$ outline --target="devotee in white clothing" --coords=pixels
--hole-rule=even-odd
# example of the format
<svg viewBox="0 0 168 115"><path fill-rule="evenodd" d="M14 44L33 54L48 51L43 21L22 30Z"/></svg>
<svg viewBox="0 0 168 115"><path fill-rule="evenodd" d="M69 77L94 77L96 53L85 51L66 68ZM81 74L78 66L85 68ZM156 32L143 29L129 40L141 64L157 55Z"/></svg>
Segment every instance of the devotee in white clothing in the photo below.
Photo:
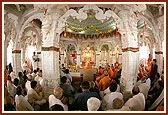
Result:
<svg viewBox="0 0 168 115"><path fill-rule="evenodd" d="M109 110L106 111L122 111L121 108L122 108L124 103L123 99L117 98L116 97L113 101L113 109Z"/></svg>
<svg viewBox="0 0 168 115"><path fill-rule="evenodd" d="M88 99L87 102L88 111L97 111L99 108L101 104L101 102L98 98L94 97L92 97Z"/></svg>
<svg viewBox="0 0 168 115"><path fill-rule="evenodd" d="M151 79L148 77L146 81L146 83L149 87L150 90L151 86Z"/></svg>
<svg viewBox="0 0 168 115"><path fill-rule="evenodd" d="M26 70L29 74L31 71L27 63L27 61L25 61L25 63L23 65L23 70Z"/></svg>
<svg viewBox="0 0 168 115"><path fill-rule="evenodd" d="M32 59L33 61L33 70L37 69L38 63L39 59L38 61L38 56L34 54L36 53L34 51L33 53Z"/></svg>
<svg viewBox="0 0 168 115"><path fill-rule="evenodd" d="M54 90L54 95L50 95L49 98L49 108L51 111L51 107L55 105L56 104L57 104L61 105L64 109L64 111L68 111L68 106L62 103L61 99L63 96L63 89L61 88L57 88L55 89Z"/></svg>
<svg viewBox="0 0 168 115"><path fill-rule="evenodd" d="M121 93L117 92L116 93L117 88L117 84L115 83L111 83L110 86L110 91L112 92L104 96L103 100L102 101L102 105L101 106L102 110L109 110L113 109L113 101L116 97L117 98L123 99L123 95Z"/></svg>
<svg viewBox="0 0 168 115"><path fill-rule="evenodd" d="M23 95L23 90L19 85L16 90L15 103L16 101L16 110L19 111L33 111L34 109L33 108Z"/></svg>
<svg viewBox="0 0 168 115"><path fill-rule="evenodd" d="M32 74L31 73L32 77L32 80L34 80L34 79L37 75L37 70L34 70Z"/></svg>
<svg viewBox="0 0 168 115"><path fill-rule="evenodd" d="M47 100L43 99L43 95L42 92L39 92L39 93L36 91L37 83L36 81L32 81L31 84L31 88L29 88L27 93L28 97L28 101L32 104L35 104L42 105L46 103L46 101Z"/></svg>
<svg viewBox="0 0 168 115"><path fill-rule="evenodd" d="M125 104L125 106L129 106L132 112L133 111L144 111L145 107L145 98L143 94L141 93L140 92L138 87L134 87L132 91L132 95L133 97L128 100Z"/></svg>
<svg viewBox="0 0 168 115"><path fill-rule="evenodd" d="M146 100L148 96L149 86L145 83L143 83L138 86L141 94L142 93L143 93L145 97Z"/></svg>
<svg viewBox="0 0 168 115"><path fill-rule="evenodd" d="M110 90L109 86L108 88L103 91L104 95L111 93ZM120 92L120 88L119 84L117 84L117 88L116 92Z"/></svg>
<svg viewBox="0 0 168 115"><path fill-rule="evenodd" d="M14 71L12 70L10 74L11 78L12 83L16 77L16 75Z"/></svg>
<svg viewBox="0 0 168 115"><path fill-rule="evenodd" d="M42 70L40 70L40 71L34 79L34 80L38 82L38 85L43 78L42 77Z"/></svg>
<svg viewBox="0 0 168 115"><path fill-rule="evenodd" d="M29 91L27 90L31 88L31 81L29 79L29 77L25 84L26 90Z"/></svg>
<svg viewBox="0 0 168 115"><path fill-rule="evenodd" d="M14 97L15 92L15 88L14 84L12 84L10 75L8 75L7 86L8 91L11 96Z"/></svg>

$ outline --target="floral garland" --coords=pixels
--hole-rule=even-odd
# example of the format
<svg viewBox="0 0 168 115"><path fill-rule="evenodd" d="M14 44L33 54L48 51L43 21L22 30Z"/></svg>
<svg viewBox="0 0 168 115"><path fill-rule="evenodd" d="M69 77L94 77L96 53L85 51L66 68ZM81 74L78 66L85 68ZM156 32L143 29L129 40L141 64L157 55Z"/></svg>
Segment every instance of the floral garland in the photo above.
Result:
<svg viewBox="0 0 168 115"><path fill-rule="evenodd" d="M90 35L80 34L75 34L67 32L67 33L66 37L64 36L64 32L63 32L59 35L62 36L65 38L69 38L72 39L73 36L75 39L80 39L84 38L85 40L89 39L87 38L94 39L94 37L97 39L102 38L100 39L104 39L106 36L106 38L113 37L113 36L115 33L116 32L112 32L107 34L100 34L96 35L98 34L94 35Z"/></svg>
<svg viewBox="0 0 168 115"><path fill-rule="evenodd" d="M69 25L68 24L68 28L76 32L79 32L87 30L89 27L90 26L87 26L81 29L76 29Z"/></svg>
<svg viewBox="0 0 168 115"><path fill-rule="evenodd" d="M68 24L68 28L75 32L81 32L87 30L89 27L98 33L103 34L107 34L112 32L113 30L113 28L111 28L107 31L103 32L104 31L100 31L93 26L94 25L87 26L81 29L76 29L69 25Z"/></svg>

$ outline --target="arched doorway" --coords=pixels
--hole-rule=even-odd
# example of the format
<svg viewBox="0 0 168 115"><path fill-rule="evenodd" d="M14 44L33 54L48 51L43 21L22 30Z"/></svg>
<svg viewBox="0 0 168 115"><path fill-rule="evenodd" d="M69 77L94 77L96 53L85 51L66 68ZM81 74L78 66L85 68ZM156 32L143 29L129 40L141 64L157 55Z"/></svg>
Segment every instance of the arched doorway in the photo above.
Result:
<svg viewBox="0 0 168 115"><path fill-rule="evenodd" d="M109 46L106 44L104 44L103 46L102 44L100 56L100 61L102 65L106 65L104 64L108 63L109 53Z"/></svg>
<svg viewBox="0 0 168 115"><path fill-rule="evenodd" d="M73 44L69 44L67 47L66 54L67 58L66 56L67 60L66 58L67 62L67 65L73 66L76 65L76 50L74 45Z"/></svg>

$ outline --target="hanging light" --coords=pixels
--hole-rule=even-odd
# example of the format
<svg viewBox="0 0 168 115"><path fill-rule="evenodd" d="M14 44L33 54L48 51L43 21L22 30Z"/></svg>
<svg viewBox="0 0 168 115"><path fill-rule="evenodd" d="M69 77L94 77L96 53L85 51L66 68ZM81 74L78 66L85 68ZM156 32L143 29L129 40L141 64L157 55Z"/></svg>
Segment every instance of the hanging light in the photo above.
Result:
<svg viewBox="0 0 168 115"><path fill-rule="evenodd" d="M47 12L47 8L44 13L43 19L44 18L45 18Z"/></svg>
<svg viewBox="0 0 168 115"><path fill-rule="evenodd" d="M65 26L64 37L66 37L66 29L67 27L65 22Z"/></svg>
<svg viewBox="0 0 168 115"><path fill-rule="evenodd" d="M91 10L89 10L89 18L91 18Z"/></svg>
<svg viewBox="0 0 168 115"><path fill-rule="evenodd" d="M34 18L32 21L32 24L34 24Z"/></svg>
<svg viewBox="0 0 168 115"><path fill-rule="evenodd" d="M139 21L138 17L137 12L134 12L136 16L137 20L137 23Z"/></svg>

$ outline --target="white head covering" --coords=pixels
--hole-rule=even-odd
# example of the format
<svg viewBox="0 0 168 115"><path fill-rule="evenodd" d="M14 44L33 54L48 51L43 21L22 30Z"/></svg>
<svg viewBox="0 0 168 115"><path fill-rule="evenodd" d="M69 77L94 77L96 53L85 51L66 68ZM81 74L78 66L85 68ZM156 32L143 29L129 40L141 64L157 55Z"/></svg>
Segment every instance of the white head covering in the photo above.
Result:
<svg viewBox="0 0 168 115"><path fill-rule="evenodd" d="M98 98L94 97L92 97L88 99L87 102L88 111L97 111L99 108L101 104L101 102Z"/></svg>

